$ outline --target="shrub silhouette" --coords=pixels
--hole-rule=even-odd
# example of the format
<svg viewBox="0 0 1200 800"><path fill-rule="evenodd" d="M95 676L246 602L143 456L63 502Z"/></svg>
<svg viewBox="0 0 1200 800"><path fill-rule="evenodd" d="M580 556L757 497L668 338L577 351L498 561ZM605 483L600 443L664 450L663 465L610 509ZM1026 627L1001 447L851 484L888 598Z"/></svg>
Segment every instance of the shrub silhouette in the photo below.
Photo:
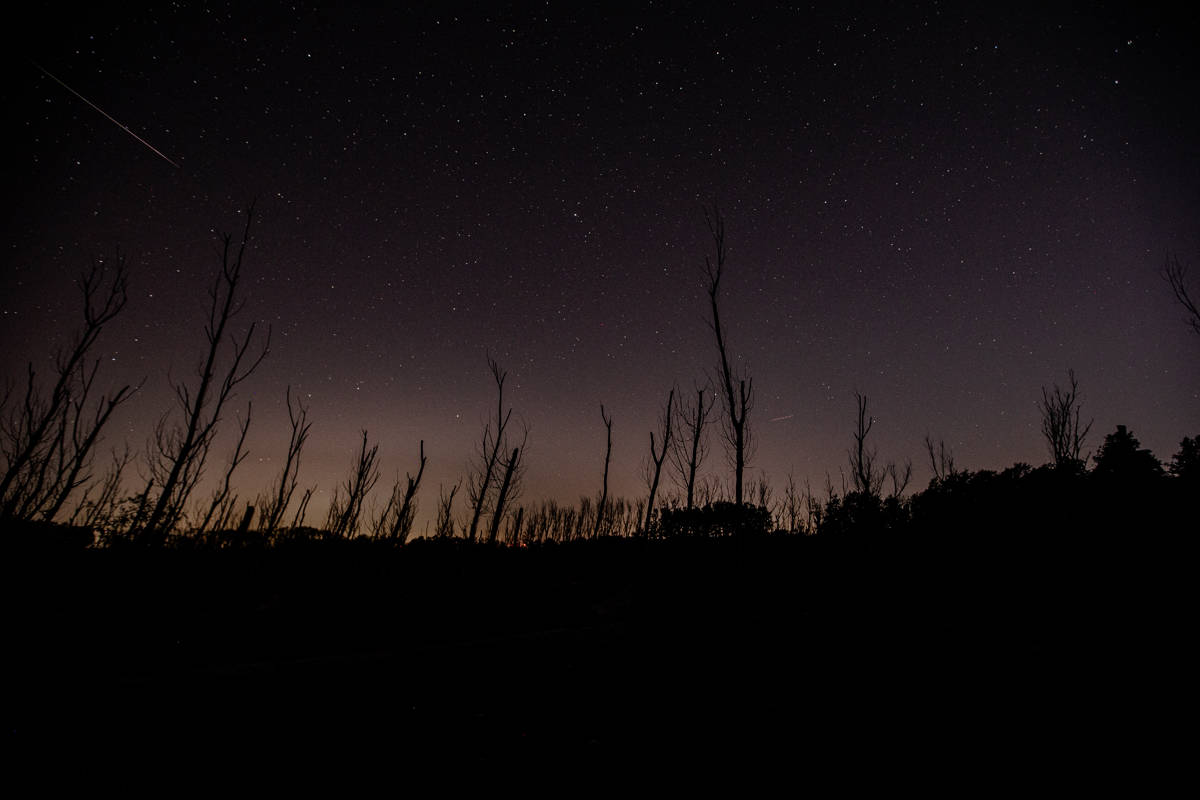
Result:
<svg viewBox="0 0 1200 800"><path fill-rule="evenodd" d="M726 502L716 502L703 507L683 508L663 508L659 517L658 535L664 538L687 537L718 537L733 536L740 537L765 536L771 529L771 513L766 507Z"/></svg>
<svg viewBox="0 0 1200 800"><path fill-rule="evenodd" d="M1118 425L1115 431L1107 435L1101 448L1095 457L1095 468L1092 474L1098 479L1110 483L1116 482L1142 484L1162 477L1164 473L1161 463L1148 449L1141 449L1140 443L1124 425Z"/></svg>

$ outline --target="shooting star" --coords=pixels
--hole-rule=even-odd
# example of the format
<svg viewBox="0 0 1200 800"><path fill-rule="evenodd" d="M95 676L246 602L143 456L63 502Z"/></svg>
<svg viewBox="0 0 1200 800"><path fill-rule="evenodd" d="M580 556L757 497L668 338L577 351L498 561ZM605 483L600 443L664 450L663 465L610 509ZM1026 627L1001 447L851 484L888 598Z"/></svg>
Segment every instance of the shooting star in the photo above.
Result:
<svg viewBox="0 0 1200 800"><path fill-rule="evenodd" d="M179 165L164 154L117 120L37 63L31 61L31 63L53 80L119 127L172 166L179 168Z"/></svg>
<svg viewBox="0 0 1200 800"><path fill-rule="evenodd" d="M794 414L785 415L776 417L770 419L769 422L774 422L786 420L791 418L795 416Z"/></svg>

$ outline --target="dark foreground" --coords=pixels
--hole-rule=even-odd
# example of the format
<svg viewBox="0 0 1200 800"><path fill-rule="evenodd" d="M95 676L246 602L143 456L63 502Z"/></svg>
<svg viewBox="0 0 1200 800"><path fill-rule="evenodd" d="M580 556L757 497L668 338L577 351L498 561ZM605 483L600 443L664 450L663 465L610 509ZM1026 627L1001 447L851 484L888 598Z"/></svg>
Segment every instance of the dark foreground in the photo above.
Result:
<svg viewBox="0 0 1200 800"><path fill-rule="evenodd" d="M594 764L716 757L799 765L834 756L866 763L885 757L933 775L959 769L1000 778L1042 767L1117 773L1142 786L1184 746L1164 732L1164 721L1186 708L1180 678L1190 673L1190 590L1170 577L1185 570L1144 549L1060 550L918 542L834 542L812 536L747 540L605 540L514 550L420 541L398 551L364 543L298 545L262 551L93 550L8 553L4 561L6 681L5 729L10 751L166 750L215 760L239 753L381 752L416 769L434 763L531 765L549 758Z"/></svg>

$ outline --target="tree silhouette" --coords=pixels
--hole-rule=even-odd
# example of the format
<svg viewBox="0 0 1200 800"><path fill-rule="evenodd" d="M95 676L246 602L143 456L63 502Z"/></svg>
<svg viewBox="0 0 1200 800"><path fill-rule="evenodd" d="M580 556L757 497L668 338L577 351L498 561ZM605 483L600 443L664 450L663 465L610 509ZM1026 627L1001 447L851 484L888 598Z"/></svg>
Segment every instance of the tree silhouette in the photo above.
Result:
<svg viewBox="0 0 1200 800"><path fill-rule="evenodd" d="M46 391L40 385L32 363L28 365L24 393L11 409L7 405L13 397L12 387L7 387L0 405L0 458L4 466L0 477L0 518L53 520L73 490L91 480L91 467L95 447L114 410L131 397L135 388L128 384L111 394L101 396L91 411L88 407L101 360L88 364L91 352L104 327L122 311L127 301L128 278L125 259L118 251L111 272L103 259L92 259L90 268L76 282L82 296L83 326L74 335L69 345L56 353L53 385Z"/></svg>
<svg viewBox="0 0 1200 800"><path fill-rule="evenodd" d="M874 448L867 446L866 440L876 420L868 414L868 397L855 392L857 408L857 420L854 434L855 446L848 451L852 484L855 491L874 497L879 497L887 472L877 466L877 454Z"/></svg>
<svg viewBox="0 0 1200 800"><path fill-rule="evenodd" d="M467 483L469 497L472 504L472 515L467 534L468 541L476 541L480 523L485 512L490 507L493 512L493 528L498 525L499 516L503 511L504 502L518 493L520 477L520 453L524 446L528 431L524 431L520 445L511 448L511 456L505 460L502 454L510 452L510 444L507 433L513 409L504 410L503 387L507 374L494 359L488 356L487 362L497 388L497 403L495 419L485 424L481 441ZM503 479L502 486L497 483Z"/></svg>
<svg viewBox="0 0 1200 800"><path fill-rule="evenodd" d="M501 462L504 472L496 497L488 539L488 543L494 543L497 539L504 512L514 490L514 477L519 467L521 456L521 447L514 447L508 459Z"/></svg>
<svg viewBox="0 0 1200 800"><path fill-rule="evenodd" d="M1181 441L1179 450L1173 457L1170 467L1171 475L1188 483L1200 483L1200 436L1195 437L1184 437Z"/></svg>
<svg viewBox="0 0 1200 800"><path fill-rule="evenodd" d="M743 482L750 442L750 432L747 426L748 411L753 407L753 382L748 377L735 373L730 365L724 333L720 320L718 298L721 279L723 275L726 257L724 222L715 203L711 212L705 209L705 220L714 244L715 259L705 256L705 273L711 309L710 325L715 334L720 361L719 380L724 391L723 398L726 415L725 437L733 463L735 478L735 503L740 506L743 502Z"/></svg>
<svg viewBox="0 0 1200 800"><path fill-rule="evenodd" d="M1195 333L1200 334L1200 310L1188 292L1187 281L1187 267L1181 263L1177 257L1172 256L1167 259L1161 273L1162 277L1169 285L1178 303L1182 306L1186 313L1186 320Z"/></svg>
<svg viewBox="0 0 1200 800"><path fill-rule="evenodd" d="M245 442L252 416L252 406L248 404L247 413L240 426L239 434L234 451L227 465L222 482L214 492L207 509L199 523L195 525L192 532L196 534L203 534L211 525L213 530L221 530L229 528L237 500L237 495L232 492L232 477L234 472L249 454L245 449ZM254 506L247 506L243 524L248 525L254 513Z"/></svg>
<svg viewBox="0 0 1200 800"><path fill-rule="evenodd" d="M650 432L650 459L647 465L647 481L649 489L649 495L647 503L644 530L649 533L654 511L654 502L661 475L661 468L671 443L672 429L674 388L669 394L665 411L660 421L662 432L661 446L656 448L655 435L653 431Z"/></svg>
<svg viewBox="0 0 1200 800"><path fill-rule="evenodd" d="M326 530L336 538L352 538L357 532L366 496L372 490L379 478L379 472L376 463L378 451L378 443L368 449L368 432L364 428L359 454L349 476L343 486L336 489L327 514Z"/></svg>
<svg viewBox="0 0 1200 800"><path fill-rule="evenodd" d="M1137 483L1163 476L1164 472L1162 465L1150 450L1141 448L1140 443L1124 425L1118 425L1115 431L1106 436L1104 442L1094 458L1095 464L1094 475L1099 478L1130 483Z"/></svg>
<svg viewBox="0 0 1200 800"><path fill-rule="evenodd" d="M1065 391L1056 384L1051 394L1043 385L1042 390L1043 399L1039 406L1042 417L1042 432L1056 468L1081 468L1083 463L1082 448L1093 421L1081 424L1081 398L1078 391L1078 384L1073 370L1068 369L1069 388Z"/></svg>
<svg viewBox="0 0 1200 800"><path fill-rule="evenodd" d="M395 481L387 503L375 526L376 536L388 539L400 545L405 544L412 530L417 508L415 497L420 485L427 461L424 451L424 441L421 440L419 448L419 462L416 476L406 473L403 489L399 478Z"/></svg>
<svg viewBox="0 0 1200 800"><path fill-rule="evenodd" d="M455 532L455 528L453 512L453 502L456 494L461 486L461 481L458 481L447 494L442 486L439 486L439 500L437 516L434 528L434 536L438 538L447 538L453 536Z"/></svg>
<svg viewBox="0 0 1200 800"><path fill-rule="evenodd" d="M672 465L679 482L685 490L686 508L690 509L695 506L695 494L697 475L707 454L707 443L704 432L710 418L715 402L705 402L706 389L698 387L696 391L697 400L695 406L682 399L677 406L678 425L679 433L675 438L670 452Z"/></svg>
<svg viewBox="0 0 1200 800"><path fill-rule="evenodd" d="M593 537L599 536L602 527L608 499L608 478L612 444L612 425L613 421L611 415L606 414L603 403L600 408L602 420L606 429L606 452L603 471L602 490L596 512L595 524L592 533Z"/></svg>
<svg viewBox="0 0 1200 800"><path fill-rule="evenodd" d="M307 419L308 408L297 398L294 406L288 385L285 398L291 430L285 462L274 489L269 496L259 498L257 502L261 510L259 530L269 536L276 530L293 496L298 484L298 474L301 453L307 438L311 424Z"/></svg>
<svg viewBox="0 0 1200 800"><path fill-rule="evenodd" d="M941 482L953 477L957 473L953 451L947 448L944 440L939 440L936 448L930 435L926 434L924 442L934 480Z"/></svg>
<svg viewBox="0 0 1200 800"><path fill-rule="evenodd" d="M137 521L132 532L153 538L162 538L177 524L190 495L199 481L222 414L236 387L255 371L269 351L270 328L265 342L256 356L248 356L258 323L252 322L240 340L228 328L245 303L238 295L244 258L254 216L252 204L248 209L242 238L235 253L231 235L224 235L220 267L209 289L209 310L204 332L209 347L197 373L198 382L194 391L181 381L173 386L183 418L181 423L171 424L163 417L156 428L153 449L148 455L150 474L146 498L154 486L158 487L157 497L146 521ZM218 358L227 341L232 345L232 360L222 376L218 376Z"/></svg>

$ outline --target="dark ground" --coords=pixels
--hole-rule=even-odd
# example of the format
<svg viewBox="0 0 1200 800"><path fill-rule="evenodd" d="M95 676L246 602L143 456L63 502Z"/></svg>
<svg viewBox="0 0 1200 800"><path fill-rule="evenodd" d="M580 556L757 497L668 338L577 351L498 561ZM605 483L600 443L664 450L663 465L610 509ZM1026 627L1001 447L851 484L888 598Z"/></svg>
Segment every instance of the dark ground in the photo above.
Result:
<svg viewBox="0 0 1200 800"><path fill-rule="evenodd" d="M418 541L399 551L371 545L299 544L274 550L10 552L4 560L8 681L5 725L10 751L166 750L219 760L233 753L385 752L416 769L433 763L533 765L549 759L595 765L681 756L695 763L711 757L787 765L834 759L901 762L914 772L1012 775L1044 767L1093 775L1114 773L1143 787L1156 760L1170 761L1175 739L1164 733L1165 721L1191 704L1179 691L1188 672L1190 628L1180 629L1185 586L1159 579L1143 553L1040 554L1036 561L1011 548L908 543L845 543L791 537L754 540L598 541L515 550Z"/></svg>

